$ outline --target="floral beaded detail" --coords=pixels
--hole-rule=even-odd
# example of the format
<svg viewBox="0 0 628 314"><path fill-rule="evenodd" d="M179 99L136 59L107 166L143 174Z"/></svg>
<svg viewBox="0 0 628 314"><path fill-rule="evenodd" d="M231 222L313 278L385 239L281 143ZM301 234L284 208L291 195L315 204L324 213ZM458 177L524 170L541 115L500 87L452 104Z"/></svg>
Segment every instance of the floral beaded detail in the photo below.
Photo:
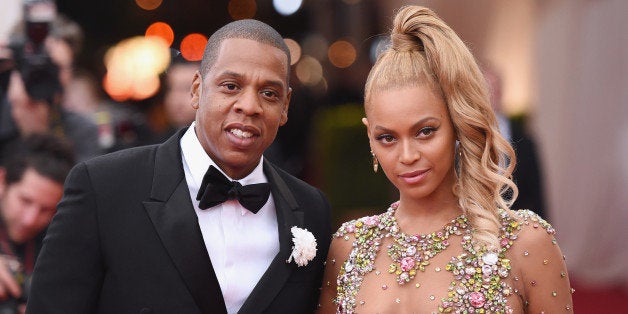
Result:
<svg viewBox="0 0 628 314"><path fill-rule="evenodd" d="M453 257L445 268L454 275L454 281L450 284L447 298L443 298L439 311L443 313L512 313L512 309L507 304L506 298L513 293L513 289L502 280L510 274L510 260L504 258L503 252L498 253L484 250L480 252L474 252L471 237L466 234L463 238L463 247L466 252L457 257Z"/></svg>
<svg viewBox="0 0 628 314"><path fill-rule="evenodd" d="M351 240L350 234L354 236L353 248L340 270L337 280L337 294L334 301L338 306L337 313L354 313L357 304L356 297L362 284L364 276L375 269L375 259L380 250L380 245L385 237L393 238L393 244L388 246L388 253L393 262L387 272L395 275L397 283L401 285L411 281L418 271L423 271L425 266L429 265L430 258L448 247L448 243L443 243L451 234L460 235L463 252L458 256L452 257L445 269L453 275L446 297L442 298L437 311L441 313L513 313L512 309L507 303L507 298L517 291L509 286L504 279L510 275L511 265L505 254L516 239L523 224L534 224L535 228L542 227L550 234L556 233L551 225L529 210L514 211L516 217L511 217L508 210L499 210L501 224L500 249L491 251L484 249L477 251L474 247L472 232L467 226L467 218L463 215L454 219L440 231L423 236L419 236L415 239L401 233L394 218L394 212L398 205L397 201L384 214L365 217L344 223L333 236Z"/></svg>
<svg viewBox="0 0 628 314"><path fill-rule="evenodd" d="M350 239L349 234L354 234L356 239L353 244L353 249L348 258L341 267L337 280L337 297L333 300L338 306L338 313L353 313L356 306L356 302L355 298L360 288L363 277L374 269L374 261L383 237L382 230L390 227L383 224L381 220L381 215L364 217L358 220L351 221L343 224L334 236L337 237L342 237L346 240Z"/></svg>
<svg viewBox="0 0 628 314"><path fill-rule="evenodd" d="M395 273L397 283L404 284L412 280L415 276L417 271L424 272L426 268L430 263L430 259L447 248L450 245L448 240L450 235L461 235L467 228L467 219L462 215L456 218L446 225L443 230L424 235L409 235L400 232L394 216L394 211L397 207L399 203L394 203L386 214L382 215L381 220L384 226L391 225L387 230L390 236L394 240L388 249L388 254L394 262L389 266L388 273Z"/></svg>

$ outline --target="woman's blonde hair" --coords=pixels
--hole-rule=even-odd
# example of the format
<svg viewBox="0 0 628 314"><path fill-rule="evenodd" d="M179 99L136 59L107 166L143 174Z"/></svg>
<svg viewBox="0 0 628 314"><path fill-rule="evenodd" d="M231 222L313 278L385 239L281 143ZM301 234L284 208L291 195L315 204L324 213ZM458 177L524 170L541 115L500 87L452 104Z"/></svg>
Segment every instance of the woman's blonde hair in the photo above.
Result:
<svg viewBox="0 0 628 314"><path fill-rule="evenodd" d="M511 179L511 175L516 163L515 153L510 144L500 135L496 119L489 101L487 84L472 54L455 32L430 9L418 6L405 6L400 9L395 18L391 36L391 44L379 57L369 74L365 88L365 106L368 108L372 94L383 90L413 86L428 86L443 97L459 143L458 148L460 154L456 171L458 175L453 191L457 197L460 205L472 225L477 248L484 246L494 249L499 248L499 234L500 224L498 208L508 209L518 194L517 187Z"/></svg>

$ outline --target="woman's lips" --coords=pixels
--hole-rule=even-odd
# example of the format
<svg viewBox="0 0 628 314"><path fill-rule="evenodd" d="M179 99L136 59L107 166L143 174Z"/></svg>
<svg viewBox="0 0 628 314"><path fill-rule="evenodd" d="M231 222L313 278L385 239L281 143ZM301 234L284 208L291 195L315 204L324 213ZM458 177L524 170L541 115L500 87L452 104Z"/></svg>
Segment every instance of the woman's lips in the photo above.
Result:
<svg viewBox="0 0 628 314"><path fill-rule="evenodd" d="M426 177L429 170L415 170L417 171L407 172L399 175L400 179L409 184L413 184L417 183L421 181Z"/></svg>

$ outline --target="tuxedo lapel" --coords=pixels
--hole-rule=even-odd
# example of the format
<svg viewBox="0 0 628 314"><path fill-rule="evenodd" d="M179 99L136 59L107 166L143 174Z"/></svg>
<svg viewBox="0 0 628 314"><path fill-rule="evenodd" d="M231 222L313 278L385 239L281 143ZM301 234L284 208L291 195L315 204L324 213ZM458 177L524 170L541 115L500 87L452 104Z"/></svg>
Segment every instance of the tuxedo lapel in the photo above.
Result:
<svg viewBox="0 0 628 314"><path fill-rule="evenodd" d="M292 237L290 229L294 226L303 227L304 221L303 212L299 209L298 204L293 195L284 181L279 175L272 164L266 161L264 163L264 172L271 186L271 192L275 203L275 207L277 215L280 250L239 311L238 314L259 313L268 307L283 287L294 269L294 265L287 263L292 250Z"/></svg>
<svg viewBox="0 0 628 314"><path fill-rule="evenodd" d="M197 217L194 211L181 163L179 140L185 130L182 130L159 147L156 154L153 186L151 192L151 200L144 202L145 208L165 248L197 304L203 313L226 313L226 309L218 281L215 274L203 240Z"/></svg>

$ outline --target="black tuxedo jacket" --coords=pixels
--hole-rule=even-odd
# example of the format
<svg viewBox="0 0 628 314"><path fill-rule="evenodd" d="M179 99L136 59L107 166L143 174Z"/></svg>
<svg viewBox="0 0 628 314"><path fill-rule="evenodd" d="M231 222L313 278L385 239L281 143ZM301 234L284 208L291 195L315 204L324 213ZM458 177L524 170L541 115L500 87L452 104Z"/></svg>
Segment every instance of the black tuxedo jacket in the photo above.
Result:
<svg viewBox="0 0 628 314"><path fill-rule="evenodd" d="M162 313L173 314L196 313L226 313L221 291L203 240L190 197L182 165L179 141L184 129L162 144L129 149L96 158L76 165L66 180L64 196L48 229L41 253L36 263L27 309L28 314L51 313ZM264 162L264 172L271 184L277 213L280 251L238 313L307 313L313 311L317 302L324 264L331 236L329 203L320 191L286 173L270 163ZM303 267L287 262L292 249L291 226L299 226L312 232L317 239L318 247L316 258Z"/></svg>

